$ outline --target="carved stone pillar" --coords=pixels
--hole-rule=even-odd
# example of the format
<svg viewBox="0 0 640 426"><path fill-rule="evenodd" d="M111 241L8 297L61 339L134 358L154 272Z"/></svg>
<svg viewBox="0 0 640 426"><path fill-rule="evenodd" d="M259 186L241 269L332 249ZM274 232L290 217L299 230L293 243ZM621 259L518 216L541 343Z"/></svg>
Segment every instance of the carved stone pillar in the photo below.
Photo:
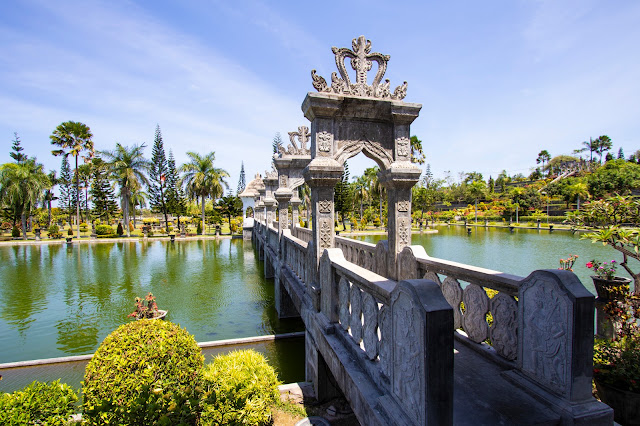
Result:
<svg viewBox="0 0 640 426"><path fill-rule="evenodd" d="M315 250L315 255L314 270L317 271L317 266L324 249L334 247L335 234L334 231L334 189L336 183L340 180L344 167L334 160L327 158L317 158L312 160L304 171L304 177L311 190L312 226L312 239ZM315 278L313 282L317 282Z"/></svg>
<svg viewBox="0 0 640 426"><path fill-rule="evenodd" d="M388 274L391 279L397 280L399 276L397 258L399 253L406 247L411 245L411 189L419 179L421 171L415 166L410 164L410 167L392 167L378 173L379 180L386 187L388 200L388 247L389 251L388 262Z"/></svg>
<svg viewBox="0 0 640 426"><path fill-rule="evenodd" d="M290 204L292 208L292 213L291 230L295 227L299 226L299 207L303 201L296 195L290 200Z"/></svg>
<svg viewBox="0 0 640 426"><path fill-rule="evenodd" d="M277 201L279 216L278 228L279 234L282 234L282 230L289 229L289 217L288 213L289 203L293 195L292 191L285 187L280 187L274 194Z"/></svg>
<svg viewBox="0 0 640 426"><path fill-rule="evenodd" d="M264 201L265 209L266 223L267 227L271 226L273 222L275 219L276 203L276 199L265 199Z"/></svg>

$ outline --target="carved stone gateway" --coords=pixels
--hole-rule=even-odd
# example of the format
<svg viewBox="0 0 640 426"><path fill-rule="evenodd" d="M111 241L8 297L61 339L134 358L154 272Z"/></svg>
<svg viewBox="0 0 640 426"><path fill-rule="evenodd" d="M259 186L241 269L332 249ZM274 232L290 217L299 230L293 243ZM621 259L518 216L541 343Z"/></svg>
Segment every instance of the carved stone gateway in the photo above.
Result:
<svg viewBox="0 0 640 426"><path fill-rule="evenodd" d="M410 125L418 116L422 105L403 102L406 92L406 82L391 94L388 80L382 83L389 56L371 52L371 42L361 36L353 40L352 49L336 47L332 49L340 76L333 72L331 86L327 86L326 80L312 72L313 84L319 93L308 92L302 106L305 117L311 121L311 160L304 173L305 180L311 188L314 212L313 234L317 249L316 259L320 258L322 250L334 246L333 231L334 216L333 207L333 187L340 178L345 161L361 152L376 162L380 168L380 180L387 189L389 210L389 259L385 269L389 278L398 278L396 258L403 248L411 244L411 188L419 178L421 171L411 160L410 137ZM356 72L355 82L347 75L345 59L350 59L351 66ZM378 68L370 86L367 81L367 74L376 62ZM320 212L328 205L332 205L331 213Z"/></svg>

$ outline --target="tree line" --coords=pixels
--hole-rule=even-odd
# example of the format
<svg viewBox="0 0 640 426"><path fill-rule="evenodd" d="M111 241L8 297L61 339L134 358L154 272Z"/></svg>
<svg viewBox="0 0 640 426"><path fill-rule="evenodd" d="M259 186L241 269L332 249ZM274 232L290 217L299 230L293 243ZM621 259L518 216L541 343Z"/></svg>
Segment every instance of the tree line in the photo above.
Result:
<svg viewBox="0 0 640 426"><path fill-rule="evenodd" d="M163 215L166 229L169 233L169 216L177 217L179 227L181 217L186 215L194 203L201 206L199 219L205 224L205 203L207 199L218 200L216 213L227 216L231 224L231 217L241 214L241 203L237 196L223 194L228 187L229 172L215 165L215 151L203 155L195 152L187 152L188 163L177 166L171 149L166 155L160 126L156 126L151 159L144 157L145 143L127 146L117 142L113 150L95 151L91 129L86 124L67 120L56 127L50 136L51 144L56 148L51 151L52 155L61 157L60 170L47 173L36 157L25 154L19 135L15 133L10 155L14 162L0 165L0 197L1 215L15 227L20 222L23 238L26 234L28 222L40 206L47 209L46 227L52 224L52 202L57 201L58 206L65 214L70 225L75 220L79 236L81 223L99 219L109 223L116 218L120 219L129 236L132 213L135 222L136 207L145 208L148 200L151 211Z"/></svg>

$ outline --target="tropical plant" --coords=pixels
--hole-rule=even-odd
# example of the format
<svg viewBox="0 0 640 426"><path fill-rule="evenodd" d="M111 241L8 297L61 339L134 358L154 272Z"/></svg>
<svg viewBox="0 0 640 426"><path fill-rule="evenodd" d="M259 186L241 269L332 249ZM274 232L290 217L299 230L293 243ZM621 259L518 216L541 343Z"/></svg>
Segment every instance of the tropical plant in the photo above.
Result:
<svg viewBox="0 0 640 426"><path fill-rule="evenodd" d="M586 263L586 267L593 270L593 271L597 277L607 280L613 280L616 275L617 267L617 262L614 260L601 262L594 259Z"/></svg>
<svg viewBox="0 0 640 426"><path fill-rule="evenodd" d="M242 213L242 202L240 198L236 196L228 195L221 198L218 202L217 208L218 208L221 215L226 216L228 220L229 226L231 229L231 221L232 217L240 216Z"/></svg>
<svg viewBox="0 0 640 426"><path fill-rule="evenodd" d="M78 167L78 159L85 150L88 155L83 157L87 162L93 157L94 149L91 130L88 126L79 122L70 121L59 124L50 137L52 144L61 148L51 152L55 156L63 155L66 157L71 154L75 159L75 184L76 216L78 231L79 235L80 213L80 193Z"/></svg>
<svg viewBox="0 0 640 426"><path fill-rule="evenodd" d="M560 259L560 268L558 269L564 270L573 271L572 267L579 256L577 255L571 255L566 259Z"/></svg>
<svg viewBox="0 0 640 426"><path fill-rule="evenodd" d="M127 230L127 235L130 236L129 226L130 216L129 212L131 201L132 193L143 184L149 184L145 173L149 167L149 161L142 156L146 144L136 145L129 147L117 143L114 151L104 151L100 154L106 159L112 178L118 183L120 190L121 204L123 212L123 222L126 226Z"/></svg>
<svg viewBox="0 0 640 426"><path fill-rule="evenodd" d="M585 204L581 210L567 213L565 222L571 225L573 229L584 227L593 228L594 232L584 234L581 238L608 245L623 254L623 260L620 264L634 279L634 292L640 296L640 273L634 273L629 264L630 259L640 260L640 234L637 229L624 227L622 226L630 224L637 227L640 223L640 200L627 196L616 195L607 199L593 201Z"/></svg>
<svg viewBox="0 0 640 426"><path fill-rule="evenodd" d="M602 160L603 153L609 151L612 147L612 142L610 138L606 135L602 135L595 140L595 152L598 153L599 157L599 164L600 162L601 164Z"/></svg>
<svg viewBox="0 0 640 426"><path fill-rule="evenodd" d="M139 319L145 319L154 318L159 315L158 307L156 301L156 299L150 291L145 298L135 297L135 310L127 316L134 318Z"/></svg>
<svg viewBox="0 0 640 426"><path fill-rule="evenodd" d="M42 199L42 195L46 189L50 188L51 184L42 164L37 163L35 158L29 158L20 163L6 163L0 167L0 202L12 210L15 224L17 218L21 218L22 232L23 238L26 239L26 221L32 210L35 209L37 202Z"/></svg>
<svg viewBox="0 0 640 426"><path fill-rule="evenodd" d="M91 186L91 192L93 208L92 212L95 217L105 219L107 223L115 214L118 209L115 199L114 191L109 181L109 169L107 164L99 156L95 156L92 161L93 165L92 169L93 175Z"/></svg>
<svg viewBox="0 0 640 426"><path fill-rule="evenodd" d="M47 207L48 215L47 222L47 226L51 226L52 210L52 201L59 199L55 195L53 191L53 187L58 184L58 180L56 176L56 171L50 171L48 175L49 180L51 186L44 191L43 198L44 203L46 203Z"/></svg>
<svg viewBox="0 0 640 426"><path fill-rule="evenodd" d="M192 199L201 199L201 218L203 225L205 222L205 198L210 197L214 200L222 196L225 188L230 188L224 178L229 177L228 172L220 168L214 167L215 153L211 152L203 156L194 152L187 152L190 162L184 164L180 167L180 171L184 173L182 180L186 186L188 196Z"/></svg>

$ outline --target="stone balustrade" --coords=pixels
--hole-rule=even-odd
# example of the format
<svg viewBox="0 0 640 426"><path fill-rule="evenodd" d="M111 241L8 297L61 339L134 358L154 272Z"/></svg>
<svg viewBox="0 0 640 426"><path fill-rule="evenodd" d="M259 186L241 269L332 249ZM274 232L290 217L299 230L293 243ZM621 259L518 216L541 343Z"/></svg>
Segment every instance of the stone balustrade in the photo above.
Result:
<svg viewBox="0 0 640 426"><path fill-rule="evenodd" d="M311 241L313 236L311 230L307 228L297 226L292 229L292 235L297 238L305 242L307 242Z"/></svg>
<svg viewBox="0 0 640 426"><path fill-rule="evenodd" d="M283 247L282 253L286 264L297 277L303 282L308 282L307 273L308 242L302 240L293 236L290 230L285 230L283 233L282 243Z"/></svg>

